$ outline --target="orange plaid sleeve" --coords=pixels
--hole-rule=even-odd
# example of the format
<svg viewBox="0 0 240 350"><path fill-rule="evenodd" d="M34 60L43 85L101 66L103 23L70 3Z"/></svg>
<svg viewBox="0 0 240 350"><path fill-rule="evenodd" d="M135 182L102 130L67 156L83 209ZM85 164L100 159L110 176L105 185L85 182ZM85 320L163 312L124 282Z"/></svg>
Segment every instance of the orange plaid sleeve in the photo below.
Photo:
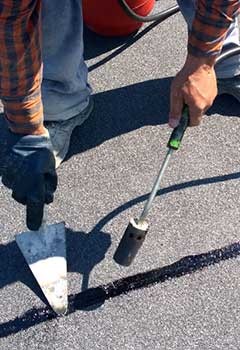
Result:
<svg viewBox="0 0 240 350"><path fill-rule="evenodd" d="M0 0L0 41L1 45L0 56L0 97L3 103L5 116L10 128L13 132L27 134L35 133L43 127L43 111L41 95L42 64L40 27L41 23L41 0Z"/></svg>
<svg viewBox="0 0 240 350"><path fill-rule="evenodd" d="M205 0L197 0L197 6L195 18L193 22L192 28L189 34L188 45L188 52L194 56L205 56L218 55L221 51L224 40L227 32L230 25L238 14L240 9L240 0L215 0L211 1Z"/></svg>

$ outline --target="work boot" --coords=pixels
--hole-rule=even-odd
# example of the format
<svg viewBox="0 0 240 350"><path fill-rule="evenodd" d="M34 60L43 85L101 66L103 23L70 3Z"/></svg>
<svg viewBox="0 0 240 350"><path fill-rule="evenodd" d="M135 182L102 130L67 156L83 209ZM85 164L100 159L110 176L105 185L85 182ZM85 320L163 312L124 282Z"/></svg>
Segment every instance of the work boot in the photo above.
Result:
<svg viewBox="0 0 240 350"><path fill-rule="evenodd" d="M56 167L57 169L61 163L62 163L68 152L70 144L71 136L75 128L83 124L83 123L90 115L93 110L94 105L92 97L90 97L88 106L81 112L77 115L65 121L61 121L45 122L45 127L48 129L53 147L55 159Z"/></svg>
<svg viewBox="0 0 240 350"><path fill-rule="evenodd" d="M240 103L240 75L235 76L230 78L227 78L217 79L218 95L225 94L231 95L237 99Z"/></svg>

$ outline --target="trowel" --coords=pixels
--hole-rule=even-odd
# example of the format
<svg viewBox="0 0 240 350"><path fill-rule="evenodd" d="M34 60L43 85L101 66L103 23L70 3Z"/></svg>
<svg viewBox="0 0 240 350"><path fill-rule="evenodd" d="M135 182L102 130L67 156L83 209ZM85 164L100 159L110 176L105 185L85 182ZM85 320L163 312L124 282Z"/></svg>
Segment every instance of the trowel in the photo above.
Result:
<svg viewBox="0 0 240 350"><path fill-rule="evenodd" d="M47 214L45 206L41 227L36 231L27 231L16 235L16 241L18 246L24 257L49 304L57 314L64 314L67 312L68 304L67 279L66 245L65 230L65 223L61 222L56 224L47 225Z"/></svg>

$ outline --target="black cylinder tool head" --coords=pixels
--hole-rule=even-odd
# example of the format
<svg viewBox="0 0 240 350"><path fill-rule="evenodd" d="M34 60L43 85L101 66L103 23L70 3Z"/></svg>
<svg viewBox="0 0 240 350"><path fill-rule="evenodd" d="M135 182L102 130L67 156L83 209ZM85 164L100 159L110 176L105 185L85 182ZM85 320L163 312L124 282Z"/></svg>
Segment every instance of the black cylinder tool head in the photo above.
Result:
<svg viewBox="0 0 240 350"><path fill-rule="evenodd" d="M139 223L138 223L136 219L131 219L127 228L124 234L114 255L114 260L119 264L124 266L128 266L131 264L142 245L143 243L148 230L148 225L146 221Z"/></svg>

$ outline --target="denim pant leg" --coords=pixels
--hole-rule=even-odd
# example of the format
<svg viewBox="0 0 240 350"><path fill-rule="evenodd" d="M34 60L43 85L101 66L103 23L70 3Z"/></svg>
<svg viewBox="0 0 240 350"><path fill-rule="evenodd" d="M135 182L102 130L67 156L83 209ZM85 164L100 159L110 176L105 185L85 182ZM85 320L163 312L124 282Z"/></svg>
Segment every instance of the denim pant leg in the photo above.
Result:
<svg viewBox="0 0 240 350"><path fill-rule="evenodd" d="M83 33L82 4L81 0L42 0L42 21L43 43L43 72L42 93L44 109L44 116L45 120L66 120L80 113L88 105L91 90L87 82L88 71L83 58Z"/></svg>
<svg viewBox="0 0 240 350"><path fill-rule="evenodd" d="M240 74L240 56L238 55L230 58L216 66L216 73L218 78L226 78L234 76ZM177 0L182 13L188 25L189 30L190 29L195 15L196 7L197 0ZM223 51L234 46L240 46L239 35L238 21L237 17L231 25L229 29L223 45Z"/></svg>

